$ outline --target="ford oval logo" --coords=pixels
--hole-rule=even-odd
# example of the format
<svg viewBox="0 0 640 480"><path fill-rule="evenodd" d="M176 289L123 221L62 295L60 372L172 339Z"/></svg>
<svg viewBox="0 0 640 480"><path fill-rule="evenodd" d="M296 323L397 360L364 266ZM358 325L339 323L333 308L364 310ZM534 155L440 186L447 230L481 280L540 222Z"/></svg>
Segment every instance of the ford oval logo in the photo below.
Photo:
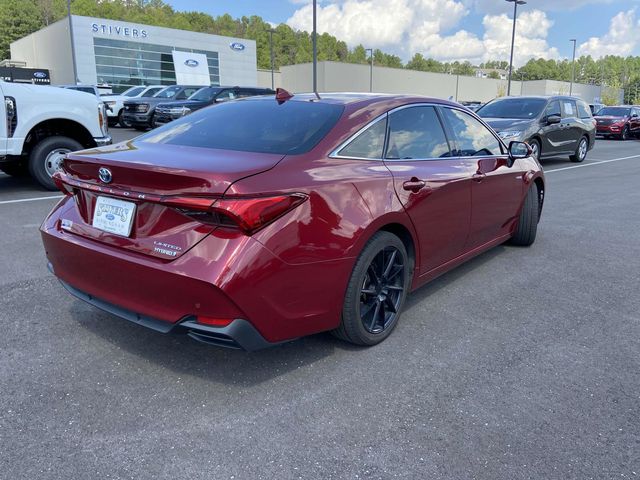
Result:
<svg viewBox="0 0 640 480"><path fill-rule="evenodd" d="M245 49L245 45L241 43L237 42L234 42L230 44L230 48L233 50L238 51L242 51Z"/></svg>
<svg viewBox="0 0 640 480"><path fill-rule="evenodd" d="M103 167L101 167L98 172L99 179L104 183L110 183L112 180L112 175L111 171L107 168Z"/></svg>
<svg viewBox="0 0 640 480"><path fill-rule="evenodd" d="M42 79L47 77L47 74L44 72L38 71L33 73L33 77L37 78Z"/></svg>
<svg viewBox="0 0 640 480"><path fill-rule="evenodd" d="M113 214L109 213L106 215L106 219L110 221L112 221L116 218L115 217Z"/></svg>
<svg viewBox="0 0 640 480"><path fill-rule="evenodd" d="M193 59L188 59L183 63L187 66L192 67L196 67L200 64L199 63L197 60Z"/></svg>

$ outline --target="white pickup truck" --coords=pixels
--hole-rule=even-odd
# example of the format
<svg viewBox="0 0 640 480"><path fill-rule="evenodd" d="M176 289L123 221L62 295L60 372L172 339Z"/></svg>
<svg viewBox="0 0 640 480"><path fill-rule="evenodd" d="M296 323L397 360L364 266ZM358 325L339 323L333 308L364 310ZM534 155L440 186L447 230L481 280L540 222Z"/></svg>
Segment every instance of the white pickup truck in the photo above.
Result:
<svg viewBox="0 0 640 480"><path fill-rule="evenodd" d="M104 104L97 97L81 92L48 86L44 86L10 83L0 81L0 94L3 100L0 104L0 170L10 175L23 175L28 173L45 188L52 190L57 189L51 177L59 168L65 155L73 151L111 144L112 139L108 132L106 113Z"/></svg>

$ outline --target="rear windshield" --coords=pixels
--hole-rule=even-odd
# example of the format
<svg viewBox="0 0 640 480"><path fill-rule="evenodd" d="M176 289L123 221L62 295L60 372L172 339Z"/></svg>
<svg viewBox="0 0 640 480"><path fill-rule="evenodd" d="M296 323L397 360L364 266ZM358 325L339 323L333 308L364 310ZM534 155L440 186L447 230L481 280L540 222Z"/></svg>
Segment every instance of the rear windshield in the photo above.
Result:
<svg viewBox="0 0 640 480"><path fill-rule="evenodd" d="M296 101L287 101L280 104L272 98L255 100L245 100L223 103L198 111L141 136L138 140L144 142L263 153L288 154L298 154L307 152L315 146L329 131L336 124L344 109L342 105Z"/></svg>
<svg viewBox="0 0 640 480"><path fill-rule="evenodd" d="M597 112L596 116L620 116L618 117L627 116L630 114L630 108L618 107L604 107Z"/></svg>
<svg viewBox="0 0 640 480"><path fill-rule="evenodd" d="M538 117L546 104L546 99L530 98L509 98L492 101L476 111L479 116L486 118L502 118L525 119L532 119Z"/></svg>
<svg viewBox="0 0 640 480"><path fill-rule="evenodd" d="M129 89L122 93L123 96L131 97L135 97L136 96L143 91L145 87L133 87Z"/></svg>

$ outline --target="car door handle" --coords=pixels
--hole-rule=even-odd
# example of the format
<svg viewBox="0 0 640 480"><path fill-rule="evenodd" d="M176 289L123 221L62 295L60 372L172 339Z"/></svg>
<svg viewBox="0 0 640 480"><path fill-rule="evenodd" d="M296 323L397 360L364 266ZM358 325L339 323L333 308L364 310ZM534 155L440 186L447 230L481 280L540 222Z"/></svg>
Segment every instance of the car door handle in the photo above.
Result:
<svg viewBox="0 0 640 480"><path fill-rule="evenodd" d="M422 189L426 187L426 182L418 179L414 177L410 180L403 183L403 189L407 191L412 191L410 192L416 193Z"/></svg>
<svg viewBox="0 0 640 480"><path fill-rule="evenodd" d="M476 173L472 175L472 179L477 182L481 182L486 176L486 174L482 173Z"/></svg>

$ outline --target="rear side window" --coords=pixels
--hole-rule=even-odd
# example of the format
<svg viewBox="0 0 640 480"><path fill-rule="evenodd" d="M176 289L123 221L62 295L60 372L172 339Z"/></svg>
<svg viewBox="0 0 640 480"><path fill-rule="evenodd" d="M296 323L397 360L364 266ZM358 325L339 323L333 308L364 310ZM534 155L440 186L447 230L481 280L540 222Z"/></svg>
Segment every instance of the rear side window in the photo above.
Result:
<svg viewBox="0 0 640 480"><path fill-rule="evenodd" d="M338 152L338 156L368 159L382 159L387 122L385 118L375 123L359 135L345 147Z"/></svg>
<svg viewBox="0 0 640 480"><path fill-rule="evenodd" d="M389 115L389 137L385 159L423 159L447 157L451 156L450 148L434 107L426 106L417 106L400 110Z"/></svg>
<svg viewBox="0 0 640 480"><path fill-rule="evenodd" d="M471 156L484 156L499 155L503 154L501 144L491 132L491 131L475 118L468 114L459 110L448 108L442 108L444 115L452 130L456 140L457 148L453 155L462 157Z"/></svg>
<svg viewBox="0 0 640 480"><path fill-rule="evenodd" d="M290 100L280 104L272 98L257 98L231 102L224 102L213 108L200 110L139 137L139 141L153 143L265 153L286 154L300 154L310 150L331 130L342 114L344 107L340 105Z"/></svg>
<svg viewBox="0 0 640 480"><path fill-rule="evenodd" d="M577 116L577 110L575 102L570 100L563 100L562 103L563 116L566 118L573 117Z"/></svg>
<svg viewBox="0 0 640 480"><path fill-rule="evenodd" d="M582 119L588 119L592 118L591 112L589 107L588 107L586 103L579 101L575 103L577 103L578 116Z"/></svg>

